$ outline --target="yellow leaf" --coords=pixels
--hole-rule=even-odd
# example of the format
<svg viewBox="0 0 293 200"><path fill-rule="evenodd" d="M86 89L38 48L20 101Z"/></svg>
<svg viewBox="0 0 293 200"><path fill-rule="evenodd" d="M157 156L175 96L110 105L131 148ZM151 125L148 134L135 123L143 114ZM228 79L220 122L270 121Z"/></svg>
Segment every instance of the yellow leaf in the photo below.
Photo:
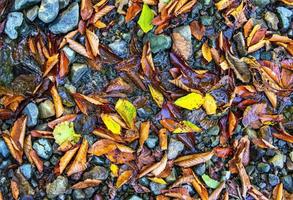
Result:
<svg viewBox="0 0 293 200"><path fill-rule="evenodd" d="M116 185L117 190L119 188L123 185L128 182L132 175L132 170L128 170L126 171L125 171L121 174L120 175L117 180Z"/></svg>
<svg viewBox="0 0 293 200"><path fill-rule="evenodd" d="M207 40L202 46L202 52L203 56L205 59L206 60L209 62L213 61L212 60L212 57L211 50L209 46Z"/></svg>
<svg viewBox="0 0 293 200"><path fill-rule="evenodd" d="M109 130L113 133L116 134L120 134L121 132L121 128L120 124L115 121L111 116L112 115L102 113L101 116L102 119L108 130Z"/></svg>
<svg viewBox="0 0 293 200"><path fill-rule="evenodd" d="M189 121L183 121L181 122L180 122L179 126L172 132L175 133L183 133L196 132L200 132L202 131L201 128L200 128L191 122Z"/></svg>
<svg viewBox="0 0 293 200"><path fill-rule="evenodd" d="M118 175L119 167L115 164L111 164L110 167L111 172L114 177L117 177Z"/></svg>
<svg viewBox="0 0 293 200"><path fill-rule="evenodd" d="M134 105L130 102L127 100L123 99L119 99L116 104L115 107L115 109L119 114L125 122L129 127L129 128L133 129L134 128L134 124L136 116L136 109Z"/></svg>
<svg viewBox="0 0 293 200"><path fill-rule="evenodd" d="M189 109L189 110L196 109L200 108L203 103L204 103L204 99L202 95L195 93L191 93L178 99L174 102L174 104L180 107L184 108Z"/></svg>
<svg viewBox="0 0 293 200"><path fill-rule="evenodd" d="M204 99L204 103L203 106L206 111L207 114L209 115L216 114L217 106L216 101L212 95L208 94L207 93Z"/></svg>
<svg viewBox="0 0 293 200"><path fill-rule="evenodd" d="M164 100L164 98L161 92L154 88L150 85L149 84L149 89L152 96L152 97L159 107L161 108L163 104Z"/></svg>
<svg viewBox="0 0 293 200"><path fill-rule="evenodd" d="M149 178L149 180L151 180L153 182L160 184L167 184L165 180L161 178L153 177L155 178Z"/></svg>

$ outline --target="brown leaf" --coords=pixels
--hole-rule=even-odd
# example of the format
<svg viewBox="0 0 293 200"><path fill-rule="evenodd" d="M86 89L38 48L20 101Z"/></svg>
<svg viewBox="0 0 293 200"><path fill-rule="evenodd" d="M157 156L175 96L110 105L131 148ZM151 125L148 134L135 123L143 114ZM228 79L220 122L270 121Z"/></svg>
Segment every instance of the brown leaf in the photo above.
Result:
<svg viewBox="0 0 293 200"><path fill-rule="evenodd" d="M136 3L133 3L127 10L127 12L125 18L126 23L127 23L136 17L138 14L142 9L143 8L139 5L141 4Z"/></svg>
<svg viewBox="0 0 293 200"><path fill-rule="evenodd" d="M129 181L133 173L133 171L131 170L127 170L125 171L119 175L118 179L117 177L116 187L117 189L121 187L123 185Z"/></svg>
<svg viewBox="0 0 293 200"><path fill-rule="evenodd" d="M173 47L174 51L178 53L180 55L186 60L190 59L189 58L192 54L192 48L191 41L189 41L183 37L180 33L174 32L172 33L173 43Z"/></svg>
<svg viewBox="0 0 293 200"><path fill-rule="evenodd" d="M67 57L66 53L62 50L60 54L59 72L60 79L61 78L62 78L66 76L68 74L69 70L69 59Z"/></svg>
<svg viewBox="0 0 293 200"><path fill-rule="evenodd" d="M29 153L30 157L40 173L44 172L43 171L43 161L40 159L35 150L31 150Z"/></svg>
<svg viewBox="0 0 293 200"><path fill-rule="evenodd" d="M99 156L109 153L111 151L115 150L117 147L114 141L113 141L106 139L102 139L97 141L90 147L89 152L89 153L95 155L95 156Z"/></svg>
<svg viewBox="0 0 293 200"><path fill-rule="evenodd" d="M71 160L79 148L81 146L77 146L69 150L60 158L59 162L55 167L54 171L56 175L62 174L64 170Z"/></svg>
<svg viewBox="0 0 293 200"><path fill-rule="evenodd" d="M86 139L83 139L82 143L75 158L73 162L69 168L67 172L67 175L70 176L73 174L80 172L83 172L87 167L87 159L88 143Z"/></svg>
<svg viewBox="0 0 293 200"><path fill-rule="evenodd" d="M113 9L116 7L111 5L107 5L102 8L103 9L97 10L99 11L95 13L90 20L93 24L94 23L108 13Z"/></svg>
<svg viewBox="0 0 293 200"><path fill-rule="evenodd" d="M152 174L155 176L157 176L163 172L165 170L167 163L168 159L167 154L166 152L165 154L161 160L158 164L158 167L153 170L152 169Z"/></svg>
<svg viewBox="0 0 293 200"><path fill-rule="evenodd" d="M14 142L15 145L16 143L16 148L20 150L23 148L24 141L26 129L27 117L25 116L23 116L21 117L14 122L16 123L14 123L10 133L11 138Z"/></svg>
<svg viewBox="0 0 293 200"><path fill-rule="evenodd" d="M145 121L147 122L142 122L140 126L140 131L139 146L138 152L140 152L142 149L145 142L148 138L150 130L150 121Z"/></svg>
<svg viewBox="0 0 293 200"><path fill-rule="evenodd" d="M63 38L59 46L59 49L63 48L67 43L68 41L66 40L71 39L78 33L78 30L73 30L75 31L72 31L66 34Z"/></svg>
<svg viewBox="0 0 293 200"><path fill-rule="evenodd" d="M16 200L19 198L20 190L19 192L18 183L16 181L12 180L10 182L10 187L12 194L13 198Z"/></svg>
<svg viewBox="0 0 293 200"><path fill-rule="evenodd" d="M90 45L92 52L95 57L98 55L99 55L99 39L97 35L93 32L87 29L86 30L86 35Z"/></svg>
<svg viewBox="0 0 293 200"><path fill-rule="evenodd" d="M62 105L62 100L59 94L55 85L54 84L50 90L51 95L53 100L56 113L56 117L58 118L59 117L63 114L64 110L63 103Z"/></svg>
<svg viewBox="0 0 293 200"><path fill-rule="evenodd" d="M272 136L281 140L283 140L290 143L293 143L293 136L286 133L282 133L284 132L280 133L275 133L271 134L274 135Z"/></svg>
<svg viewBox="0 0 293 200"><path fill-rule="evenodd" d="M151 78L149 79L153 78L153 75L155 71L154 63L153 62L151 50L150 43L149 41L144 45L143 50L141 61L141 66L144 73L146 77Z"/></svg>
<svg viewBox="0 0 293 200"><path fill-rule="evenodd" d="M37 130L33 130L32 129L31 134L32 137L45 138L53 139L54 138L52 132L53 131L45 131Z"/></svg>
<svg viewBox="0 0 293 200"><path fill-rule="evenodd" d="M46 77L53 68L59 61L59 54L55 54L52 56L48 57L48 59L45 64L43 72L43 77Z"/></svg>
<svg viewBox="0 0 293 200"><path fill-rule="evenodd" d="M191 32L194 37L198 40L201 40L205 34L205 26L199 22L197 21L193 21L190 25Z"/></svg>
<svg viewBox="0 0 293 200"><path fill-rule="evenodd" d="M231 155L232 155L233 151L233 149L229 147L222 147L218 146L213 149L213 150L215 154L215 156L222 158L226 158Z"/></svg>
<svg viewBox="0 0 293 200"><path fill-rule="evenodd" d="M31 164L34 164L33 158L32 160L30 153L32 149L33 150L32 146L31 135L29 135L25 138L24 143L24 152L27 158Z"/></svg>
<svg viewBox="0 0 293 200"><path fill-rule="evenodd" d="M243 32L246 39L249 35L253 27L254 23L253 24L253 19L252 18L248 20L245 24L243 28L244 31Z"/></svg>
<svg viewBox="0 0 293 200"><path fill-rule="evenodd" d="M207 62L211 62L212 60L211 48L208 46L208 41L206 41L202 46L202 48L201 48L203 56Z"/></svg>
<svg viewBox="0 0 293 200"><path fill-rule="evenodd" d="M88 20L91 16L93 12L93 9L92 0L81 0L81 6L80 10L81 14L80 14L83 20Z"/></svg>
<svg viewBox="0 0 293 200"><path fill-rule="evenodd" d="M85 47L79 43L73 40L68 38L67 41L68 43L70 48L81 55L91 59L91 58L87 51Z"/></svg>
<svg viewBox="0 0 293 200"><path fill-rule="evenodd" d="M0 119L2 120L6 120L12 117L13 113L11 110L7 109L0 109Z"/></svg>
<svg viewBox="0 0 293 200"><path fill-rule="evenodd" d="M202 184L198 178L191 169L189 170L191 170L194 177L194 181L193 179L192 184L194 188L197 192L202 200L209 200L209 195L207 190L203 184Z"/></svg>
<svg viewBox="0 0 293 200"><path fill-rule="evenodd" d="M247 174L245 169L241 161L240 161L236 163L236 166L238 170L240 178L242 185L242 196L245 198L248 191L251 185L249 177Z"/></svg>
<svg viewBox="0 0 293 200"><path fill-rule="evenodd" d="M102 181L97 179L87 179L83 181L81 181L77 183L70 187L73 189L83 189L91 187L95 187L99 185Z"/></svg>
<svg viewBox="0 0 293 200"><path fill-rule="evenodd" d="M174 161L175 164L185 168L191 167L205 162L211 159L214 154L214 152L212 151L209 152L201 153L184 156L182 156L178 158Z"/></svg>
<svg viewBox="0 0 293 200"><path fill-rule="evenodd" d="M112 163L119 164L124 164L129 162L135 160L134 154L132 153L126 152L122 152L117 149L115 150L114 150L106 154L107 159L109 159Z"/></svg>
<svg viewBox="0 0 293 200"><path fill-rule="evenodd" d="M163 150L167 150L168 144L167 130L165 128L161 128L163 129L160 129L158 134L159 136L159 143L162 151Z"/></svg>
<svg viewBox="0 0 293 200"><path fill-rule="evenodd" d="M273 196L275 196L274 200L282 200L284 198L283 189L283 183L278 183L280 184L276 185L273 191L273 194L276 194Z"/></svg>
<svg viewBox="0 0 293 200"><path fill-rule="evenodd" d="M66 115L65 115L52 121L48 123L48 127L50 127L52 129L58 124L62 122L69 121L67 122L71 122L74 121L77 116L77 114L68 114Z"/></svg>
<svg viewBox="0 0 293 200"><path fill-rule="evenodd" d="M233 134L233 133L237 126L237 119L233 112L231 111L230 110L228 117L228 134L230 138Z"/></svg>
<svg viewBox="0 0 293 200"><path fill-rule="evenodd" d="M252 185L248 192L254 199L259 200L270 200L266 197L259 191L253 186Z"/></svg>
<svg viewBox="0 0 293 200"><path fill-rule="evenodd" d="M209 197L209 200L217 200L221 193L225 187L225 182L221 182L221 184L213 191Z"/></svg>

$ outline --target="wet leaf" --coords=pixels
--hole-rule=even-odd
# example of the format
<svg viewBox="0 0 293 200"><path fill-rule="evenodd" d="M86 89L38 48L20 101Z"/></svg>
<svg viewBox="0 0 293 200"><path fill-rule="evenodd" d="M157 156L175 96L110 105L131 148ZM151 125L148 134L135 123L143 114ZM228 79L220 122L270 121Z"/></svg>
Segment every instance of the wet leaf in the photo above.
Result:
<svg viewBox="0 0 293 200"><path fill-rule="evenodd" d="M128 126L128 127L132 129L134 128L134 124L136 117L136 109L132 103L127 100L123 99L120 99L116 102L115 109L119 114Z"/></svg>
<svg viewBox="0 0 293 200"><path fill-rule="evenodd" d="M102 119L108 130L109 130L113 133L116 134L120 134L121 132L121 128L120 124L116 122L114 118L111 116L113 115L107 114L102 113L101 116Z"/></svg>
<svg viewBox="0 0 293 200"><path fill-rule="evenodd" d="M67 43L68 42L70 48L79 54L86 57L91 59L91 58L87 51L85 47L79 43L71 39L67 39Z"/></svg>
<svg viewBox="0 0 293 200"><path fill-rule="evenodd" d="M207 200L209 199L209 195L207 190L204 186L200 181L196 175L192 172L194 179L192 182L192 184L195 189L199 195L202 200Z"/></svg>
<svg viewBox="0 0 293 200"><path fill-rule="evenodd" d="M209 46L207 40L202 46L202 50L201 48L203 56L204 57L206 61L211 62L212 60L211 48Z"/></svg>
<svg viewBox="0 0 293 200"><path fill-rule="evenodd" d="M216 114L217 109L217 105L216 101L212 95L210 94L206 94L204 98L203 108L205 109L207 114L210 115Z"/></svg>
<svg viewBox="0 0 293 200"><path fill-rule="evenodd" d="M149 89L152 96L152 97L158 106L161 108L164 102L164 97L162 93L151 85L149 85Z"/></svg>
<svg viewBox="0 0 293 200"><path fill-rule="evenodd" d="M102 139L97 141L90 147L89 152L89 153L94 155L99 156L106 154L116 149L117 147L114 141L113 141L106 139Z"/></svg>
<svg viewBox="0 0 293 200"><path fill-rule="evenodd" d="M81 6L80 10L81 12L81 16L83 20L86 20L90 18L93 12L92 0L81 0Z"/></svg>
<svg viewBox="0 0 293 200"><path fill-rule="evenodd" d="M203 104L204 103L204 99L202 95L195 93L191 93L187 95L179 98L174 102L174 104L180 107L191 110L200 108Z"/></svg>
<svg viewBox="0 0 293 200"><path fill-rule="evenodd" d="M209 177L209 176L205 174L201 176L203 177L202 178L206 185L210 188L215 189L219 186L220 182L217 181Z"/></svg>
<svg viewBox="0 0 293 200"><path fill-rule="evenodd" d="M44 172L43 171L43 162L39 157L35 150L30 150L29 155L35 165L40 173Z"/></svg>
<svg viewBox="0 0 293 200"><path fill-rule="evenodd" d="M53 100L56 113L56 117L58 118L58 117L62 116L63 112L64 112L64 108L62 102L62 100L59 94L55 85L51 88L50 92L52 96Z"/></svg>
<svg viewBox="0 0 293 200"><path fill-rule="evenodd" d="M66 122L62 122L56 126L55 127L53 131L53 135L57 144L61 145L64 143L69 142L73 144L76 144L79 140L81 136L75 132L74 127L74 123L72 122L64 121Z"/></svg>
<svg viewBox="0 0 293 200"><path fill-rule="evenodd" d="M190 25L191 32L194 37L198 40L201 40L205 34L206 28L205 30L205 26L201 24L201 23L197 21L193 21Z"/></svg>
<svg viewBox="0 0 293 200"><path fill-rule="evenodd" d="M140 27L143 31L144 32L146 33L150 31L153 27L152 21L155 15L154 14L153 10L149 8L150 7L146 4L143 4L143 6L141 14L139 18L138 23Z"/></svg>
<svg viewBox="0 0 293 200"><path fill-rule="evenodd" d="M95 57L98 55L99 55L99 39L97 35L93 32L88 29L86 29L86 35L90 45L92 52Z"/></svg>
<svg viewBox="0 0 293 200"><path fill-rule="evenodd" d="M185 121L186 120L182 121L182 122L178 124L177 128L172 132L175 133L187 133L196 132L200 132L202 131L201 128L200 128L191 122L189 121Z"/></svg>
<svg viewBox="0 0 293 200"><path fill-rule="evenodd" d="M81 181L77 183L72 186L71 187L71 188L76 190L79 189L83 189L91 187L96 187L103 181L96 179L87 179L83 181Z"/></svg>
<svg viewBox="0 0 293 200"><path fill-rule="evenodd" d="M210 152L200 153L188 155L186 156L182 156L178 158L174 161L175 164L185 168L194 166L205 162L211 159L214 154L214 152L212 151Z"/></svg>
<svg viewBox="0 0 293 200"><path fill-rule="evenodd" d="M142 149L145 142L148 138L150 130L150 122L148 121L144 122L142 122L140 127L140 131L139 146L138 152L140 152Z"/></svg>
<svg viewBox="0 0 293 200"><path fill-rule="evenodd" d="M155 178L147 178L153 182L160 184L167 184L165 180L161 178L153 177Z"/></svg>
<svg viewBox="0 0 293 200"><path fill-rule="evenodd" d="M81 146L77 146L69 150L60 158L59 163L55 167L54 172L57 174L62 174L65 169L75 154L79 148Z"/></svg>
<svg viewBox="0 0 293 200"><path fill-rule="evenodd" d="M126 170L128 171L124 171L122 174L121 173L117 179L116 186L116 188L119 188L123 185L129 181L133 173L132 170Z"/></svg>

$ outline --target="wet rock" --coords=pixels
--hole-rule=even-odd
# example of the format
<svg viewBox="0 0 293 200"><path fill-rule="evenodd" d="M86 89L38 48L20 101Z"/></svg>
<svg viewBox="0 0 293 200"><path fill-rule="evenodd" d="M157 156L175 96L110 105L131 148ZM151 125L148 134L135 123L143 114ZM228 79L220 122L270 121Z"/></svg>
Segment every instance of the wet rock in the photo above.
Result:
<svg viewBox="0 0 293 200"><path fill-rule="evenodd" d="M37 4L42 1L40 0L15 0L14 5L14 9L17 10L21 10Z"/></svg>
<svg viewBox="0 0 293 200"><path fill-rule="evenodd" d="M74 2L76 3L72 3L66 10L62 12L62 14L58 16L58 17L49 27L49 29L52 33L57 34L66 33L72 30L77 27L79 20L79 7L78 3Z"/></svg>
<svg viewBox="0 0 293 200"><path fill-rule="evenodd" d="M45 23L49 23L53 21L57 16L59 12L59 0L42 0L39 10L38 15L39 19Z"/></svg>
<svg viewBox="0 0 293 200"><path fill-rule="evenodd" d="M0 139L0 155L5 158L7 158L9 156L10 152L5 142L3 141L5 140Z"/></svg>
<svg viewBox="0 0 293 200"><path fill-rule="evenodd" d="M128 199L131 200L143 200L143 199L135 195L133 195Z"/></svg>
<svg viewBox="0 0 293 200"><path fill-rule="evenodd" d="M0 170L8 169L7 168L10 164L11 166L11 161L9 160L3 160L2 162L1 160L0 166Z"/></svg>
<svg viewBox="0 0 293 200"><path fill-rule="evenodd" d="M62 100L63 105L67 106L68 107L73 107L75 104L74 100L67 89L64 87L59 87L58 90L58 92Z"/></svg>
<svg viewBox="0 0 293 200"><path fill-rule="evenodd" d="M182 152L184 148L184 144L181 142L172 138L171 137L168 147L168 159L174 159Z"/></svg>
<svg viewBox="0 0 293 200"><path fill-rule="evenodd" d="M153 182L151 182L150 185L150 190L156 195L158 195L162 192L160 191L166 188L166 185L164 184L160 184Z"/></svg>
<svg viewBox="0 0 293 200"><path fill-rule="evenodd" d="M5 30L4 30L6 34L7 34L9 38L13 40L17 38L19 34L20 28L23 24L24 18L23 19L23 14L20 12L12 12L7 15L7 21L5 26Z"/></svg>
<svg viewBox="0 0 293 200"><path fill-rule="evenodd" d="M279 18L281 22L281 27L283 30L287 30L289 27L291 23L291 20L293 12L290 10L284 7L277 7L277 12L279 16Z"/></svg>
<svg viewBox="0 0 293 200"><path fill-rule="evenodd" d="M72 195L74 200L81 200L86 198L86 197L85 193L81 190L73 190L73 191Z"/></svg>
<svg viewBox="0 0 293 200"><path fill-rule="evenodd" d="M217 126L214 126L209 129L208 128L207 135L213 136L217 136L219 134L220 130L219 126L215 125Z"/></svg>
<svg viewBox="0 0 293 200"><path fill-rule="evenodd" d="M222 171L221 174L222 174L221 179L221 181L225 181L229 180L231 176L231 172L229 171Z"/></svg>
<svg viewBox="0 0 293 200"><path fill-rule="evenodd" d="M245 40L242 32L239 32L233 36L234 41L235 39L237 50L240 56L245 56L247 54L246 47Z"/></svg>
<svg viewBox="0 0 293 200"><path fill-rule="evenodd" d="M276 15L277 14L272 13L274 12L267 11L265 14L264 18L267 23L269 27L270 28L274 30L278 30L278 26L279 20Z"/></svg>
<svg viewBox="0 0 293 200"><path fill-rule="evenodd" d="M50 100L45 100L45 101L39 104L40 119L41 118L43 119L51 117L55 115L55 108L53 102Z"/></svg>
<svg viewBox="0 0 293 200"><path fill-rule="evenodd" d="M33 144L33 148L40 157L46 159L46 160L50 158L52 154L52 147L48 140L46 139L41 138L41 139L36 140Z"/></svg>
<svg viewBox="0 0 293 200"><path fill-rule="evenodd" d="M260 7L264 7L270 3L270 0L253 0L253 4Z"/></svg>
<svg viewBox="0 0 293 200"><path fill-rule="evenodd" d="M196 174L200 176L204 174L206 169L205 163L201 164L200 164L195 167L195 170Z"/></svg>
<svg viewBox="0 0 293 200"><path fill-rule="evenodd" d="M164 34L156 35L152 33L148 33L144 39L144 42L150 41L151 49L151 50L153 53L157 53L164 50L171 48L172 41L170 37Z"/></svg>
<svg viewBox="0 0 293 200"><path fill-rule="evenodd" d="M289 156L292 162L293 162L293 152L292 150L289 154Z"/></svg>
<svg viewBox="0 0 293 200"><path fill-rule="evenodd" d="M204 26L211 26L213 23L214 18L211 16L203 15L205 16L201 16L200 18L201 22Z"/></svg>
<svg viewBox="0 0 293 200"><path fill-rule="evenodd" d="M109 171L104 167L100 166L96 166L94 167L89 171L84 173L83 178L86 179L94 179L105 180L107 179L109 175Z"/></svg>
<svg viewBox="0 0 293 200"><path fill-rule="evenodd" d="M277 186L275 185L279 184L280 180L279 177L273 174L269 174L268 179L271 186Z"/></svg>
<svg viewBox="0 0 293 200"><path fill-rule="evenodd" d="M75 128L76 132L86 135L90 133L94 130L97 119L96 119L95 115L85 115L81 114L83 115L78 115L75 121Z"/></svg>
<svg viewBox="0 0 293 200"><path fill-rule="evenodd" d="M48 198L53 198L57 197L57 196L65 193L68 187L68 181L67 177L59 176L53 181L53 182L48 184L46 188L46 190Z"/></svg>
<svg viewBox="0 0 293 200"><path fill-rule="evenodd" d="M257 168L261 173L265 173L270 171L270 165L266 163L258 163Z"/></svg>
<svg viewBox="0 0 293 200"><path fill-rule="evenodd" d="M293 193L293 179L292 175L288 175L281 178L281 179L284 186L284 189L290 193Z"/></svg>
<svg viewBox="0 0 293 200"><path fill-rule="evenodd" d="M85 64L78 63L74 63L71 68L71 72L70 76L71 80L73 83L77 83L89 70L87 65Z"/></svg>
<svg viewBox="0 0 293 200"><path fill-rule="evenodd" d="M158 137L154 135L150 135L146 141L146 143L147 147L151 149L155 148L155 147L158 143Z"/></svg>
<svg viewBox="0 0 293 200"><path fill-rule="evenodd" d="M67 57L71 64L75 59L76 53L76 52L71 49L70 47L66 46L62 49L64 51Z"/></svg>
<svg viewBox="0 0 293 200"><path fill-rule="evenodd" d="M191 36L192 38L191 34L191 30L189 26L187 25L185 26L181 26L174 29L173 32L177 32L178 33L186 39L184 40L191 41Z"/></svg>
<svg viewBox="0 0 293 200"><path fill-rule="evenodd" d="M40 6L36 5L30 9L26 12L26 16L30 21L34 21L38 15L39 7Z"/></svg>
<svg viewBox="0 0 293 200"><path fill-rule="evenodd" d="M109 44L109 46L114 53L119 56L123 58L129 57L128 56L128 48L127 43L123 40L119 39L121 40L115 40L113 43Z"/></svg>
<svg viewBox="0 0 293 200"><path fill-rule="evenodd" d="M62 9L68 6L70 2L70 0L59 0L59 5L60 9Z"/></svg>
<svg viewBox="0 0 293 200"><path fill-rule="evenodd" d="M34 103L30 103L24 108L23 112L26 116L27 114L27 125L28 127L32 127L36 125L38 121L39 111L37 105Z"/></svg>
<svg viewBox="0 0 293 200"><path fill-rule="evenodd" d="M26 179L30 179L32 175L32 165L30 164L24 164L19 167L20 171L22 174Z"/></svg>
<svg viewBox="0 0 293 200"><path fill-rule="evenodd" d="M279 154L277 154L272 158L269 160L271 164L272 163L274 166L275 167L277 167L282 169L284 167L285 157L283 154L277 153Z"/></svg>

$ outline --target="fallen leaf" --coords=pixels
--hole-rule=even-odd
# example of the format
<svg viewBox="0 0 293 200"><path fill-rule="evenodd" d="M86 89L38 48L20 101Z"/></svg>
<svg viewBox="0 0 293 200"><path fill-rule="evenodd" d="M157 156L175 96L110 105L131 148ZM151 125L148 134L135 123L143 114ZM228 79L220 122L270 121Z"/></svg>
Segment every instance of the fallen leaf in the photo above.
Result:
<svg viewBox="0 0 293 200"><path fill-rule="evenodd" d="M121 128L120 124L116 121L115 121L114 117L110 114L106 114L102 113L101 116L102 119L108 130L109 130L114 134L120 134L121 132Z"/></svg>
<svg viewBox="0 0 293 200"><path fill-rule="evenodd" d="M86 35L90 45L92 52L95 57L98 55L99 55L99 39L97 35L93 32L87 29L86 30Z"/></svg>
<svg viewBox="0 0 293 200"><path fill-rule="evenodd" d="M87 51L85 47L79 43L73 40L68 38L67 41L69 45L70 48L79 54L88 58L91 59L91 58Z"/></svg>
<svg viewBox="0 0 293 200"><path fill-rule="evenodd" d="M93 9L92 0L81 0L81 3L80 14L83 20L88 20L91 16L93 13Z"/></svg>
<svg viewBox="0 0 293 200"><path fill-rule="evenodd" d="M79 148L81 146L77 146L73 148L66 152L60 159L58 164L56 165L54 170L55 174L62 174L65 169L75 154Z"/></svg>
<svg viewBox="0 0 293 200"><path fill-rule="evenodd" d="M155 15L154 14L153 10L149 8L150 7L146 4L143 4L143 6L141 14L139 18L138 23L140 27L143 31L145 33L149 32L153 27L152 21Z"/></svg>
<svg viewBox="0 0 293 200"><path fill-rule="evenodd" d="M136 109L132 103L127 100L123 99L120 99L116 102L115 109L119 114L128 126L129 128L134 129L135 126L134 125L136 117Z"/></svg>
<svg viewBox="0 0 293 200"><path fill-rule="evenodd" d="M164 184L163 185L167 184L165 180L161 178L153 177L155 178L147 178L153 182L160 184Z"/></svg>
<svg viewBox="0 0 293 200"><path fill-rule="evenodd" d="M212 60L211 48L209 47L208 42L207 40L202 46L202 48L201 48L203 56L207 62L211 62Z"/></svg>
<svg viewBox="0 0 293 200"><path fill-rule="evenodd" d="M50 92L53 100L56 113L56 117L58 118L58 117L62 116L63 112L64 112L64 108L62 102L62 100L59 94L55 85L51 88Z"/></svg>
<svg viewBox="0 0 293 200"><path fill-rule="evenodd" d="M160 108L162 108L162 106L164 102L164 97L162 93L151 85L149 85L149 89L153 99Z"/></svg>
<svg viewBox="0 0 293 200"><path fill-rule="evenodd" d="M187 133L196 132L200 132L203 130L196 125L189 121L185 121L185 120L183 121L179 123L178 122L176 129L172 132L175 133Z"/></svg>
<svg viewBox="0 0 293 200"><path fill-rule="evenodd" d="M211 159L215 152L211 151L210 152L200 153L188 155L186 156L182 156L178 158L174 161L175 164L185 168L191 167L205 162Z"/></svg>
<svg viewBox="0 0 293 200"><path fill-rule="evenodd" d="M201 40L205 34L205 32L206 30L204 25L197 21L193 21L190 25L191 32L194 37L198 40Z"/></svg>
<svg viewBox="0 0 293 200"><path fill-rule="evenodd" d="M56 126L55 127L53 131L53 135L57 144L61 145L64 143L69 142L73 144L73 145L77 143L79 140L81 136L75 132L74 127L74 123L72 122L64 121L66 122L62 122Z"/></svg>
<svg viewBox="0 0 293 200"><path fill-rule="evenodd" d="M87 188L91 187L95 187L99 185L102 181L97 179L87 179L83 181L81 181L77 183L70 187L75 190L80 189L78 190Z"/></svg>
<svg viewBox="0 0 293 200"><path fill-rule="evenodd" d="M211 94L206 94L204 98L203 108L205 109L207 114L210 115L216 114L217 106L216 100L214 98Z"/></svg>
<svg viewBox="0 0 293 200"><path fill-rule="evenodd" d="M201 176L203 177L202 178L205 183L209 188L216 189L220 184L221 183L209 177L209 176L205 174Z"/></svg>
<svg viewBox="0 0 293 200"><path fill-rule="evenodd" d="M195 93L191 93L187 95L179 98L174 102L174 104L180 107L190 110L196 109L200 108L203 104L204 103L204 99L202 95Z"/></svg>
<svg viewBox="0 0 293 200"><path fill-rule="evenodd" d="M139 145L138 152L140 152L141 151L146 140L148 139L150 130L150 121L145 121L147 122L142 122L140 126L140 132L139 141Z"/></svg>
<svg viewBox="0 0 293 200"><path fill-rule="evenodd" d="M119 172L119 168L118 165L114 164L111 164L110 166L111 174L112 176L117 177Z"/></svg>
<svg viewBox="0 0 293 200"><path fill-rule="evenodd" d="M162 151L163 150L167 150L168 144L167 130L165 128L161 128L163 129L160 129L158 135L159 133L159 143Z"/></svg>
<svg viewBox="0 0 293 200"><path fill-rule="evenodd" d="M125 171L121 174L119 176L117 179L116 186L117 189L121 187L123 185L129 181L133 173L133 171L131 170L127 170Z"/></svg>

